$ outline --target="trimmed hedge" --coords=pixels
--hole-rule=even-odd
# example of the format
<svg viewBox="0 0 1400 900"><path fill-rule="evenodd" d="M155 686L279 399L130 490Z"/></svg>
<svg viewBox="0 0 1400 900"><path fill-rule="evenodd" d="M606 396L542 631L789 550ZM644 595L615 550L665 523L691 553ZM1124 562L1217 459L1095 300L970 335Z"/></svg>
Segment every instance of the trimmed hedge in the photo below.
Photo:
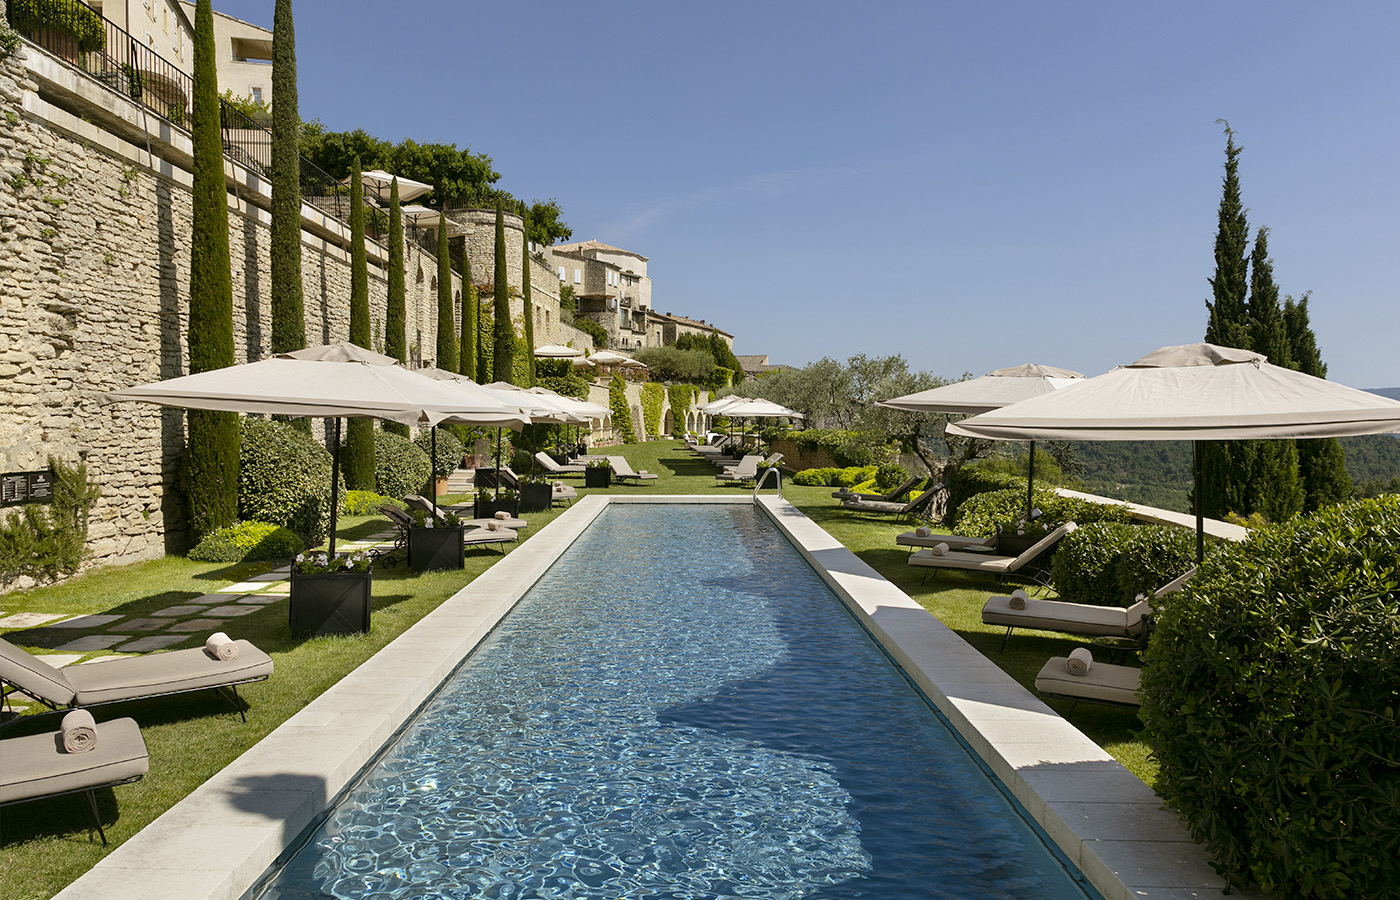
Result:
<svg viewBox="0 0 1400 900"><path fill-rule="evenodd" d="M1019 486L1024 497L1027 480L1015 475L995 471L975 466L962 466L953 472L947 480L947 496L944 514L944 521L951 524L957 520L958 510L967 499L980 493L1010 489Z"/></svg>
<svg viewBox="0 0 1400 900"><path fill-rule="evenodd" d="M303 551L305 546L300 538L288 528L261 522L248 521L218 529L204 538L187 556L192 560L210 562L237 562L288 559Z"/></svg>
<svg viewBox="0 0 1400 900"><path fill-rule="evenodd" d="M380 506L386 504L406 508L405 504L400 499L384 496L371 491L364 491L348 490L342 497L340 512L345 515L357 516L378 515Z"/></svg>
<svg viewBox="0 0 1400 900"><path fill-rule="evenodd" d="M1400 495L1330 507L1312 515L1259 529L1245 542L1220 546L1206 558L1195 579L1162 611L1143 671L1142 718L1160 771L1155 786L1171 806L1182 812L1195 839L1205 844L1232 883L1256 882L1281 898L1339 898L1393 896L1400 881L1400 511Z"/></svg>
<svg viewBox="0 0 1400 900"><path fill-rule="evenodd" d="M891 462L878 466L875 477L875 482L878 492L882 493L892 490L909 478L909 473L901 464Z"/></svg>
<svg viewBox="0 0 1400 900"><path fill-rule="evenodd" d="M1024 515L1026 500L1025 486L1023 481L1021 487L975 494L961 504L952 523L957 533L972 536L989 536L996 533L997 526L1010 523ZM1059 496L1050 489L1036 489L1033 498L1033 505L1043 511L1043 515L1027 528L1027 532L1043 534L1068 521L1074 521L1079 527L1096 522L1117 522L1132 523L1134 519L1126 506L1119 504L1104 504Z"/></svg>
<svg viewBox="0 0 1400 900"><path fill-rule="evenodd" d="M465 452L464 444L452 433L444 428L438 428L436 441L437 453L433 468L436 475L445 477L457 468L461 466ZM432 429L425 429L414 439L414 445L431 457L433 444Z"/></svg>
<svg viewBox="0 0 1400 900"><path fill-rule="evenodd" d="M791 481L795 484L813 486L852 487L858 484L875 478L878 470L875 466L836 468L811 468L799 471L792 476Z"/></svg>
<svg viewBox="0 0 1400 900"><path fill-rule="evenodd" d="M1051 565L1053 583L1061 599L1073 602L1125 607L1131 605L1139 594L1149 595L1158 588L1180 576L1194 565L1194 533L1186 529L1170 526L1129 524L1118 522L1097 522L1085 526L1064 537Z"/></svg>
<svg viewBox="0 0 1400 900"><path fill-rule="evenodd" d="M405 438L388 432L380 431L375 435L375 478L377 494L393 497L400 497L421 492L428 481L431 471L431 464L427 454Z"/></svg>
<svg viewBox="0 0 1400 900"><path fill-rule="evenodd" d="M306 432L289 423L244 417L241 423L240 470L238 509L240 519L280 525L291 530L308 546L316 546L326 538L331 507L332 456Z"/></svg>
<svg viewBox="0 0 1400 900"><path fill-rule="evenodd" d="M828 454L837 464L848 467L877 465L893 461L898 451L898 447L889 443L886 435L878 432L865 432L841 429L808 429L789 432L782 436L791 441L802 451L811 452L819 450Z"/></svg>

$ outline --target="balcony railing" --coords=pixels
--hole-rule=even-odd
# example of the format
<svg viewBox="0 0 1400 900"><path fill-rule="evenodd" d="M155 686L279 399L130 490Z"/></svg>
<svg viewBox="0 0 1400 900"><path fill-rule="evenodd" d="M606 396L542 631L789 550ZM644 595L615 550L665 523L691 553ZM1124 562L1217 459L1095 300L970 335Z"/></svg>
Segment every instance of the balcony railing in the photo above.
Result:
<svg viewBox="0 0 1400 900"><path fill-rule="evenodd" d="M31 41L81 71L144 106L147 110L181 128L188 128L193 85L192 77L140 42L123 29L81 2L47 3L36 0L6 0L6 11L10 26ZM271 133L261 124L221 99L221 128L225 156L269 180L271 175ZM300 186L303 199L343 222L349 219L349 190L303 156L300 160ZM367 208L367 231L373 239L381 239L383 212Z"/></svg>

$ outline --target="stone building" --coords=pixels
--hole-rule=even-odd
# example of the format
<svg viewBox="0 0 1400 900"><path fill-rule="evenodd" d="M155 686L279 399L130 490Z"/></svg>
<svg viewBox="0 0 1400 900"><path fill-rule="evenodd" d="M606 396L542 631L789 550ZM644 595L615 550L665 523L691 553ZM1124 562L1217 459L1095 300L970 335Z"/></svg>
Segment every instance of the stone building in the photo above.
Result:
<svg viewBox="0 0 1400 900"><path fill-rule="evenodd" d="M87 0L87 5L99 14L129 34L143 45L187 75L193 70L193 37L194 3L185 4L178 0Z"/></svg>
<svg viewBox="0 0 1400 900"><path fill-rule="evenodd" d="M673 344L683 334L699 335L708 339L712 335L718 335L732 349L734 336L703 320L696 320L668 312L663 314L650 310L647 315L649 332L656 336L655 345Z"/></svg>
<svg viewBox="0 0 1400 900"><path fill-rule="evenodd" d="M558 277L558 285L569 285L573 288L578 315L598 323L607 332L610 347L623 350L659 345L658 341L648 339L647 314L651 305L651 280L647 274L647 258L633 252L592 240L578 243L565 244L550 248L552 261Z"/></svg>
<svg viewBox="0 0 1400 900"><path fill-rule="evenodd" d="M216 70L220 93L231 91L235 97L246 98L271 107L272 43L273 35L271 30L238 19L214 9L213 20L216 55ZM178 0L190 22L195 18L195 3Z"/></svg>

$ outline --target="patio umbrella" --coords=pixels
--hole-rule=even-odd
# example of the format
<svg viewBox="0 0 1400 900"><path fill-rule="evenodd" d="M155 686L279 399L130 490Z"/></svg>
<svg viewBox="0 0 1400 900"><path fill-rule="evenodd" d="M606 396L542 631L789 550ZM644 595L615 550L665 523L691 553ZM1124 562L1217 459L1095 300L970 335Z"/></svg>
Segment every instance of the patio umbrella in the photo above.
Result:
<svg viewBox="0 0 1400 900"><path fill-rule="evenodd" d="M600 365L620 367L633 367L648 368L645 364L628 356L608 350L602 350L592 355L589 359L596 365Z"/></svg>
<svg viewBox="0 0 1400 900"><path fill-rule="evenodd" d="M437 228L441 212L419 205L403 205L400 209L401 217L415 228ZM450 220L448 224L450 229L453 224Z"/></svg>
<svg viewBox="0 0 1400 900"><path fill-rule="evenodd" d="M420 374L442 384L450 386L470 402L474 411L472 415L453 416L442 421L486 426L495 425L498 429L498 445L500 427L507 427L517 430L532 419L530 410L493 391L483 387L466 376L433 367L427 367L416 371ZM434 472L431 502L436 510L437 489L435 468L436 462L436 425L432 432L432 456ZM508 410L507 414L494 416L486 414L482 411L503 407Z"/></svg>
<svg viewBox="0 0 1400 900"><path fill-rule="evenodd" d="M611 415L611 410L598 404L578 398L562 395L543 387L536 386L528 389L529 393L547 396L551 402L577 415L585 417L591 430L592 419L604 420Z"/></svg>
<svg viewBox="0 0 1400 900"><path fill-rule="evenodd" d="M1000 440L1058 439L1092 441L1193 440L1198 562L1203 557L1204 537L1200 443L1207 440L1317 438L1400 432L1400 402L1270 364L1262 354L1203 343L1164 347L1132 363L1078 384L1073 390L1053 392L949 425L947 431L964 436Z"/></svg>
<svg viewBox="0 0 1400 900"><path fill-rule="evenodd" d="M405 203L433 190L432 185L391 174L382 170L369 170L361 173L363 187L367 196L374 196L381 204L389 202L391 196L393 179L398 176L400 202ZM342 183L349 184L353 176L344 179Z"/></svg>
<svg viewBox="0 0 1400 900"><path fill-rule="evenodd" d="M340 417L369 417L422 426L460 416L493 416L502 424L512 419L510 408L500 403L495 412L473 406L451 388L398 366L393 358L350 344L336 344L280 354L263 360L137 386L104 394L105 403L134 400L175 408L200 409L334 419L333 468L330 551L334 555L338 496Z"/></svg>
<svg viewBox="0 0 1400 900"><path fill-rule="evenodd" d="M587 424L588 417L570 410L550 397L531 393L528 389L505 382L493 382L483 387L498 394L507 402L519 404L531 416L531 423ZM498 434L497 459L497 468L500 469L500 443ZM497 492L499 493L500 478L497 478Z"/></svg>
<svg viewBox="0 0 1400 900"><path fill-rule="evenodd" d="M1081 373L1056 367L1027 363L1017 366L994 370L981 377L958 382L924 391L876 402L877 406L916 412L970 415L986 412L1084 381ZM1028 479L1026 515L1028 521L1032 514L1035 454L1035 442L1029 442Z"/></svg>
<svg viewBox="0 0 1400 900"><path fill-rule="evenodd" d="M534 356L538 358L573 358L582 357L582 351L574 348L558 345L545 345L534 349Z"/></svg>

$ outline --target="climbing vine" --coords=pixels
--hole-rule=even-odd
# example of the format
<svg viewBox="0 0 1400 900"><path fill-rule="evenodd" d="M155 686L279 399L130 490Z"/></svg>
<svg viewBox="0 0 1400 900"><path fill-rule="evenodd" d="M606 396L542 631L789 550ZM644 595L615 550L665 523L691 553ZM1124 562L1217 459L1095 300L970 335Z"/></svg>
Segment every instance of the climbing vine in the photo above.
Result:
<svg viewBox="0 0 1400 900"><path fill-rule="evenodd" d="M631 414L626 395L625 382L620 374L613 374L609 386L609 403L612 413L612 421L614 432L621 435L625 443L637 443L638 439L633 426Z"/></svg>
<svg viewBox="0 0 1400 900"><path fill-rule="evenodd" d="M682 433L688 431L688 424L687 415L693 400L699 395L699 389L692 385L684 384L671 384L668 389L669 400L673 416L673 433Z"/></svg>
<svg viewBox="0 0 1400 900"><path fill-rule="evenodd" d="M663 408L665 404L666 394L665 388L661 384L653 382L648 382L642 386L641 395L641 401L646 435L653 437L658 437L660 433L660 426Z"/></svg>

